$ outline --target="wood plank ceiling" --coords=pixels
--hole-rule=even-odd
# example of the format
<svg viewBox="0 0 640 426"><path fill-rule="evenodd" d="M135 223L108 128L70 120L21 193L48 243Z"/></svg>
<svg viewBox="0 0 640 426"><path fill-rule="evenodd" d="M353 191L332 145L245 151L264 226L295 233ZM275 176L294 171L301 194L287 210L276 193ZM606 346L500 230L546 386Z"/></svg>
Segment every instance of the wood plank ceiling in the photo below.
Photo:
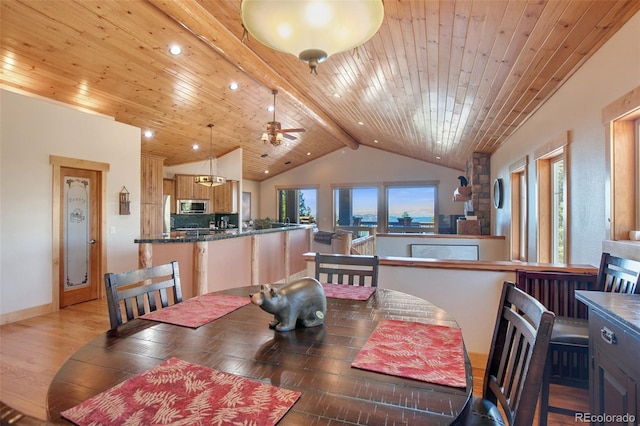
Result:
<svg viewBox="0 0 640 426"><path fill-rule="evenodd" d="M164 157L166 166L208 159L209 123L215 123L214 153L217 157L243 146L243 178L259 181L339 149L356 149L360 144L461 170L472 151L492 153L606 41L640 8L640 1L580 0L527 1L479 0L384 0L385 16L380 32L356 51L332 55L312 76L306 64L287 54L276 52L249 38L243 42L239 0L139 0L127 1L61 0L55 1L1 0L2 85L6 88L33 94L113 117L118 121L155 132L152 138L141 136L143 153ZM276 119L286 128L306 128L278 148L260 141L266 122L271 121L272 88L279 90ZM180 44L185 52L179 56L168 55L169 45ZM227 87L236 81L241 88L234 92ZM195 142L203 147L196 152L191 148Z"/></svg>

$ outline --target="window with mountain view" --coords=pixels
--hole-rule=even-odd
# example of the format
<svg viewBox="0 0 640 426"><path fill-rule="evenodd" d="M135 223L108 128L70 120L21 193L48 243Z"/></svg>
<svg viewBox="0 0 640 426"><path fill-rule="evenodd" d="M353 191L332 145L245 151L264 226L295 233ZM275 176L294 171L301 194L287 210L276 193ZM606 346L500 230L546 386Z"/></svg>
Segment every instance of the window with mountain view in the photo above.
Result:
<svg viewBox="0 0 640 426"><path fill-rule="evenodd" d="M349 187L347 188L334 188L335 226L369 226L378 224L378 187Z"/></svg>
<svg viewBox="0 0 640 426"><path fill-rule="evenodd" d="M436 198L436 185L418 185L414 186L391 186L387 187L387 210L388 226L390 229L402 227L405 228L424 228L426 232L433 231L435 222Z"/></svg>

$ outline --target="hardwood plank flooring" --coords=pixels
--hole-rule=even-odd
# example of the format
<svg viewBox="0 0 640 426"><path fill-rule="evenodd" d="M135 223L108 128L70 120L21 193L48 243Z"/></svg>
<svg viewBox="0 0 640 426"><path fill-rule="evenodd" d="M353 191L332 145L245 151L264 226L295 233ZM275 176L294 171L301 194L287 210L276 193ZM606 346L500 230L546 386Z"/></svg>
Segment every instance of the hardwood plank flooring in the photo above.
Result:
<svg viewBox="0 0 640 426"><path fill-rule="evenodd" d="M0 331L0 400L11 407L37 419L46 420L46 397L49 385L58 370L71 355L90 340L108 330L109 326L106 299L102 299L71 306L56 312L1 326ZM588 408L588 391L556 387L552 387L551 393L553 403L586 412ZM575 425L574 418L551 413L548 420L548 425ZM481 395L484 373L484 368L474 367L474 395ZM536 416L535 424L539 423Z"/></svg>

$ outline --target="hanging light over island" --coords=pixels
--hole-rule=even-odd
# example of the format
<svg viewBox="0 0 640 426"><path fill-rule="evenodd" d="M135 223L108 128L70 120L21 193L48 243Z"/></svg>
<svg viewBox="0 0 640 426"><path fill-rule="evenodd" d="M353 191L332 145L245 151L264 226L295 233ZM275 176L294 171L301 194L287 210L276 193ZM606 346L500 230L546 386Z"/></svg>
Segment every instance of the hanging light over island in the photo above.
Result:
<svg viewBox="0 0 640 426"><path fill-rule="evenodd" d="M205 186L210 187L218 186L226 183L226 178L218 175L214 175L213 170L214 157L213 154L213 130L214 124L207 124L210 129L210 142L209 165L209 175L199 175L195 177L195 183ZM216 173L217 171L217 165L216 167Z"/></svg>

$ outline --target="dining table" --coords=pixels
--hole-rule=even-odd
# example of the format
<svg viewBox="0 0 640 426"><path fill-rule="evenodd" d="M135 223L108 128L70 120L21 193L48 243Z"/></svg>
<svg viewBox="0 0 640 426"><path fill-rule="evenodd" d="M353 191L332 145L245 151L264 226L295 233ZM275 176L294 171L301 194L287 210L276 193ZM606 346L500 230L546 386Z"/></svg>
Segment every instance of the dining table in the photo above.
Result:
<svg viewBox="0 0 640 426"><path fill-rule="evenodd" d="M98 336L79 349L62 365L49 386L47 398L48 419L53 424L73 424L62 417L61 413L124 381L155 367L171 358L176 358L224 372L298 392L300 397L279 421L278 425L453 425L469 407L472 393L472 370L467 352L464 348L464 370L466 386L449 386L356 368L351 365L382 319L441 325L459 329L457 322L446 311L423 299L393 290L378 288L367 300L353 300L328 297L323 325L282 332L268 327L273 316L254 304L250 303L200 327L194 328L137 318ZM259 286L247 286L220 291L214 294L248 297L261 290Z"/></svg>

